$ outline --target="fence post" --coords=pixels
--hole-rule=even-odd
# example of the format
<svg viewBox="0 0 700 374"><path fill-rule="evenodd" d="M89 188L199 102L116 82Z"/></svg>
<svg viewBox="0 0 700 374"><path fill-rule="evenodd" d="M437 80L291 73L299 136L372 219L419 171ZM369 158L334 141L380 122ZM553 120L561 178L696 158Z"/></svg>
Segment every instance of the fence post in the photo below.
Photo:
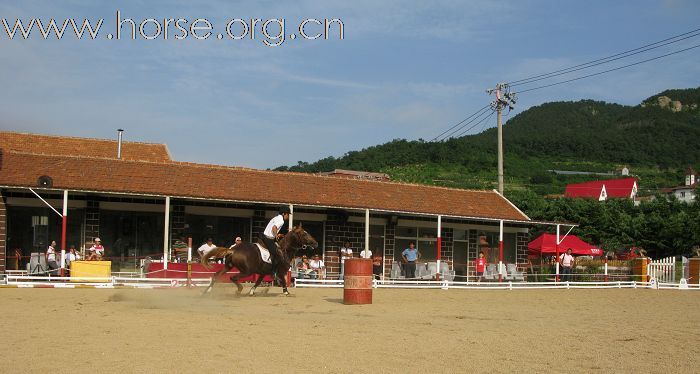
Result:
<svg viewBox="0 0 700 374"><path fill-rule="evenodd" d="M604 270L604 281L607 282L608 282L608 263L607 256L605 257Z"/></svg>

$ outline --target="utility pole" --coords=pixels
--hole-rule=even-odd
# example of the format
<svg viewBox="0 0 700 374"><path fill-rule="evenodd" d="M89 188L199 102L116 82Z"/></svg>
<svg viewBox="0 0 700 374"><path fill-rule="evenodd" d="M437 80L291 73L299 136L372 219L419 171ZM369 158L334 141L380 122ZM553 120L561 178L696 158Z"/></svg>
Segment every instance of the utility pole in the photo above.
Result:
<svg viewBox="0 0 700 374"><path fill-rule="evenodd" d="M503 158L504 154L503 149L502 122L502 112L504 107L508 107L510 112L510 110L514 109L515 102L515 93L510 93L510 85L503 83L498 83L494 89L487 90L488 95L495 94L495 99L491 104L492 109L497 111L497 120L498 152L498 191L502 196L504 192L504 175Z"/></svg>

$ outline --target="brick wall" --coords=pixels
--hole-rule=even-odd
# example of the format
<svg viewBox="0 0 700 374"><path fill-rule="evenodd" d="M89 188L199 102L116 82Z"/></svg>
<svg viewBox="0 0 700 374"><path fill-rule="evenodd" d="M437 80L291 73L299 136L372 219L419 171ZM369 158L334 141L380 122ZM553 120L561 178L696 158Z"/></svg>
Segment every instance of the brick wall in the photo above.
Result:
<svg viewBox="0 0 700 374"><path fill-rule="evenodd" d="M185 225L185 203L181 201L171 200L170 211L170 227L171 243L176 239L178 239L181 235L186 234Z"/></svg>
<svg viewBox="0 0 700 374"><path fill-rule="evenodd" d="M251 241L256 243L258 238L262 238L264 235L264 231L269 221L265 216L265 209L255 209L252 219L252 236Z"/></svg>
<svg viewBox="0 0 700 374"><path fill-rule="evenodd" d="M4 196L0 192L0 273L4 273L6 269L6 241L7 219L6 208L4 200Z"/></svg>
<svg viewBox="0 0 700 374"><path fill-rule="evenodd" d="M477 242L478 238L477 230L469 229L467 236L468 243L467 260L467 275L475 275L475 262L478 257L479 250Z"/></svg>
<svg viewBox="0 0 700 374"><path fill-rule="evenodd" d="M441 261L447 261L451 262L453 260L453 256L454 244L453 246L454 238L454 230L451 228L442 228L442 232L441 235L442 239L441 250Z"/></svg>
<svg viewBox="0 0 700 374"><path fill-rule="evenodd" d="M517 232L516 235L516 262L518 266L518 271L527 271L528 256L528 252L527 245L529 241L529 234L525 233Z"/></svg>
<svg viewBox="0 0 700 374"><path fill-rule="evenodd" d="M100 229L100 218L99 201L89 197L86 201L85 218L85 238L88 243L92 243L95 237L99 237Z"/></svg>
<svg viewBox="0 0 700 374"><path fill-rule="evenodd" d="M327 278L332 279L337 279L340 271L340 261L339 252L345 241L350 242L350 247L353 251L353 257L359 257L360 251L364 249L365 237L364 239L365 224L361 222L346 222L343 215L335 214L329 214L326 223L326 242L324 243L326 272Z"/></svg>
<svg viewBox="0 0 700 374"><path fill-rule="evenodd" d="M383 273L385 278L389 278L393 261L395 249L395 232L396 226L390 223L385 226L385 249L384 262Z"/></svg>

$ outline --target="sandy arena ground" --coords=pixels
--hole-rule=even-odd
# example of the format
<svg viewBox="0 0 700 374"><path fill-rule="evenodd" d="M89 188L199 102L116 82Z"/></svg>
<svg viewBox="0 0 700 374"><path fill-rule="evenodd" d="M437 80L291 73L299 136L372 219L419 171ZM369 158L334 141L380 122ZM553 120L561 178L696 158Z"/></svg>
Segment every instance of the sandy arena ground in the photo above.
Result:
<svg viewBox="0 0 700 374"><path fill-rule="evenodd" d="M170 373L297 372L329 373L576 372L671 372L688 373L700 371L700 292L665 290L521 290L514 291L462 290L374 290L374 305L350 306L342 305L342 289L293 289L290 297L279 296L279 287L256 297L235 297L231 285L220 285L213 295L203 298L194 290L0 289L0 308L3 318L0 372Z"/></svg>

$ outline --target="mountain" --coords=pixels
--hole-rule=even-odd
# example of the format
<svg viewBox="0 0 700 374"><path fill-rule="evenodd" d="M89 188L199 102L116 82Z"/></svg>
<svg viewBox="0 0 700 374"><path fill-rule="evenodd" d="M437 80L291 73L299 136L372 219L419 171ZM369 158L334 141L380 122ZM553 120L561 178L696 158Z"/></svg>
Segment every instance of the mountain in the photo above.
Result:
<svg viewBox="0 0 700 374"><path fill-rule="evenodd" d="M504 125L505 173L507 190L529 189L541 194L562 193L566 183L593 179L614 177L614 175L564 175L552 173L547 170L563 170L605 173L613 172L627 166L632 174L639 177L642 192L653 193L659 188L676 185L681 182L683 174L688 165L700 166L698 146L700 138L700 88L668 90L652 96L635 107L589 100L573 102L551 102L530 108L509 119ZM400 139L358 151L351 151L339 158L329 157L312 163L300 162L292 167L282 166L277 169L307 172L329 171L335 168L383 172L397 180L465 188L494 188L496 179L496 129L492 128L478 134L450 139L443 142L411 141Z"/></svg>

